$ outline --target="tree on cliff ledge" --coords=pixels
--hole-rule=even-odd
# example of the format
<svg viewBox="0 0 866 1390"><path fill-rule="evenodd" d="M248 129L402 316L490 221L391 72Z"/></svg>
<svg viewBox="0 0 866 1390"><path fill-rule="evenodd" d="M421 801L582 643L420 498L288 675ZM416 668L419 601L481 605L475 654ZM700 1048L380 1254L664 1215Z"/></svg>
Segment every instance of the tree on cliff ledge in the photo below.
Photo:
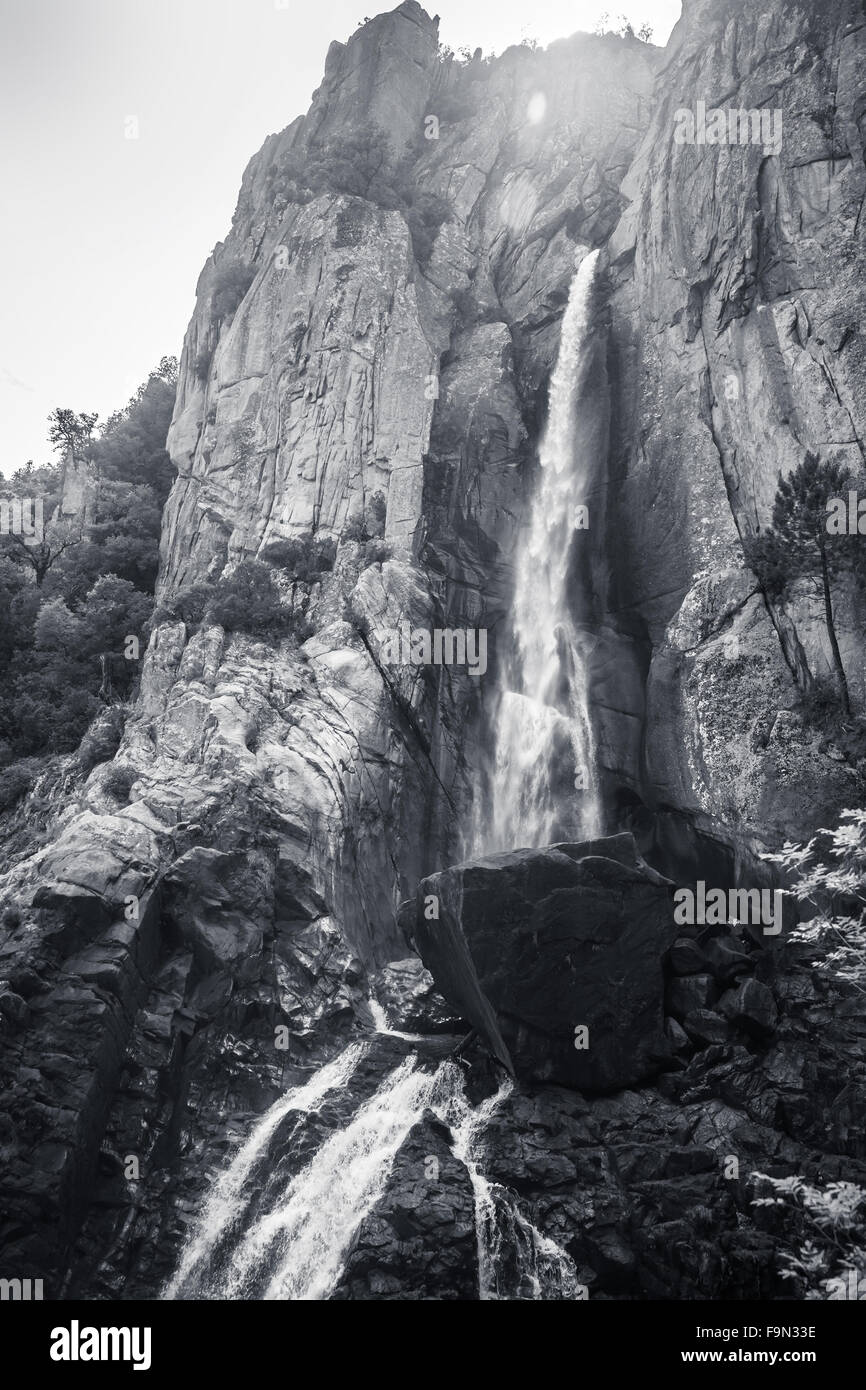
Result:
<svg viewBox="0 0 866 1390"><path fill-rule="evenodd" d="M861 579L864 572L863 548L865 539L857 535L830 535L827 528L828 505L831 499L845 496L851 484L846 467L823 459L808 451L797 469L786 479L780 475L770 526L746 547L747 558L769 596L781 598L800 580L810 580L823 597L824 617L843 714L848 718L851 713L849 690L838 642L834 615L832 585L846 574Z"/></svg>

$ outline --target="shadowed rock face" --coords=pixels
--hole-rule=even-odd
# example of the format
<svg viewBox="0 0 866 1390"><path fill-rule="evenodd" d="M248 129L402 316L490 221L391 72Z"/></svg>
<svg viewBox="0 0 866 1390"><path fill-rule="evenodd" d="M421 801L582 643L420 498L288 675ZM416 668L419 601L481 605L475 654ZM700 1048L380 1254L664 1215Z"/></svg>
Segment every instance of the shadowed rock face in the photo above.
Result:
<svg viewBox="0 0 866 1390"><path fill-rule="evenodd" d="M450 868L423 880L418 891L414 929L419 952L443 994L474 1026L497 1057L523 1081L569 1085L588 1091L607 1091L634 1084L654 1072L670 1052L663 1035L663 957L675 938L670 885L640 860L629 835L604 840L496 855ZM429 916L432 899L439 918Z"/></svg>

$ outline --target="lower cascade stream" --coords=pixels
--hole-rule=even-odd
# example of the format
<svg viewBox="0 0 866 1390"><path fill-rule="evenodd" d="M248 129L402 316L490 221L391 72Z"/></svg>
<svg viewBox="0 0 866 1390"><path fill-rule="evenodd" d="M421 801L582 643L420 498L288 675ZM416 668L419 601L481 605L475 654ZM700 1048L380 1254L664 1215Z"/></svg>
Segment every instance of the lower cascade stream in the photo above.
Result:
<svg viewBox="0 0 866 1390"><path fill-rule="evenodd" d="M384 1194L398 1149L427 1109L451 1128L453 1155L465 1164L473 1188L479 1272L478 1300L562 1300L577 1297L576 1267L565 1251L538 1230L520 1208L516 1195L484 1176L484 1135L487 1125L511 1089L510 1081L474 1108L466 1098L462 1068L450 1059L426 1070L411 1053L388 1071L375 1093L357 1108L347 1123L329 1132L300 1170L281 1174L281 1154L305 1121L339 1090L348 1086L369 1045L353 1044L321 1069L304 1086L290 1089L263 1115L218 1180L186 1244L177 1269L162 1294L166 1299L327 1300L336 1288L360 1225Z"/></svg>

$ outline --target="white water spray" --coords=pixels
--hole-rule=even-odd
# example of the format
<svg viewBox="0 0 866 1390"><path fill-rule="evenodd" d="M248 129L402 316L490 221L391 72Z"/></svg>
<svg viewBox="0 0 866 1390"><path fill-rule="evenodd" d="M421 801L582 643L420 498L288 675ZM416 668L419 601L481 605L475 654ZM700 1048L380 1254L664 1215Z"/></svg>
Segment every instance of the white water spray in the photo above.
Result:
<svg viewBox="0 0 866 1390"><path fill-rule="evenodd" d="M545 845L555 839L588 838L600 832L600 810L596 784L594 744L589 714L586 639L573 620L568 587L573 538L587 535L580 527L590 476L590 459L581 456L576 426L589 331L593 285L599 252L586 255L574 278L562 324L560 347L550 386L548 424L539 450L540 472L527 533L518 553L513 611L513 656L504 678L496 719L490 824L476 829L474 851L485 852Z"/></svg>
<svg viewBox="0 0 866 1390"><path fill-rule="evenodd" d="M510 1082L474 1109L466 1098L462 1072L454 1062L443 1062L434 1073L418 1070L415 1057L406 1058L342 1128L331 1133L305 1167L266 1195L263 1209L253 1212L247 1185L259 1162L268 1160L268 1145L284 1116L292 1109L310 1115L328 1094L349 1080L365 1049L354 1045L325 1067L304 1087L288 1093L267 1112L218 1182L164 1296L223 1299L324 1300L335 1290L359 1226L385 1191L398 1149L428 1107L452 1129L454 1155L466 1165L474 1193L480 1300L573 1299L577 1286L574 1266L567 1253L535 1227L508 1190L488 1180L482 1172L484 1134L495 1111L512 1090Z"/></svg>
<svg viewBox="0 0 866 1390"><path fill-rule="evenodd" d="M163 1298L219 1296L211 1291L209 1284L210 1263L219 1243L232 1235L246 1209L244 1189L258 1161L264 1156L268 1143L282 1120L291 1110L307 1114L314 1112L329 1093L348 1081L367 1049L361 1044L353 1044L316 1072L304 1086L290 1089L267 1111L221 1175L199 1218L195 1233L185 1248L178 1268L165 1290Z"/></svg>
<svg viewBox="0 0 866 1390"><path fill-rule="evenodd" d="M330 1134L309 1164L290 1180L271 1208L258 1216L234 1252L229 1272L214 1294L222 1298L262 1297L266 1300L320 1300L326 1298L336 1285L347 1251L362 1220L384 1192L395 1155L413 1124L419 1119L433 1092L434 1076L416 1069L414 1059L408 1058L387 1077L373 1097L363 1104L345 1128ZM267 1278L261 1295L255 1292L264 1270Z"/></svg>
<svg viewBox="0 0 866 1390"><path fill-rule="evenodd" d="M569 1255L552 1239L541 1232L521 1209L518 1198L506 1188L488 1179L482 1171L484 1134L495 1112L513 1090L511 1081L504 1082L497 1092L473 1109L466 1100L462 1079L452 1063L449 1069L456 1074L443 1105L434 1105L435 1113L452 1128L454 1155L464 1163L469 1173L474 1193L480 1301L563 1301L576 1299L579 1287L575 1265Z"/></svg>
<svg viewBox="0 0 866 1390"><path fill-rule="evenodd" d="M416 1034L394 1029L390 1025L386 1011L379 1001L372 997L368 1001L375 1030L380 1035L395 1037L409 1042L416 1043L424 1038L424 1034Z"/></svg>

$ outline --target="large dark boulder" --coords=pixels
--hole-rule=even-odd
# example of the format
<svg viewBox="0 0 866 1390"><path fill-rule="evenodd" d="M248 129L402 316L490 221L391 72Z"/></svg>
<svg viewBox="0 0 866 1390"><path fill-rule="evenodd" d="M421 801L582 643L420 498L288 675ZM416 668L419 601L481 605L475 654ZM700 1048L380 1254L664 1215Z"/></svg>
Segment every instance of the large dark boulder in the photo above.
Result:
<svg viewBox="0 0 866 1390"><path fill-rule="evenodd" d="M653 1073L673 1049L663 1033L663 958L678 935L673 919L672 885L642 861L629 834L596 841L505 853L450 867L421 881L416 895L414 937L421 956L446 1000L475 1028L502 1063L524 1081L557 1083L590 1091L610 1091L636 1083Z"/></svg>

